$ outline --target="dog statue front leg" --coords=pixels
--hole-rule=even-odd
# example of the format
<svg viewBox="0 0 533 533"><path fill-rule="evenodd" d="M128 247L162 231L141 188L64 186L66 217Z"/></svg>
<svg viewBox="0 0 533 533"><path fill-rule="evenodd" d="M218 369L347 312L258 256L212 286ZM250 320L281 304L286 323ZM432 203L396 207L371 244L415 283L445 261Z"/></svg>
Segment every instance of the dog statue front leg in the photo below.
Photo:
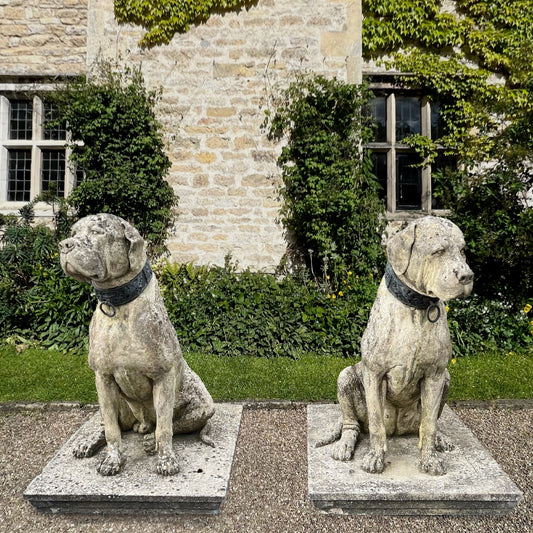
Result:
<svg viewBox="0 0 533 533"><path fill-rule="evenodd" d="M95 372L95 380L101 413L104 424L105 436L107 447L107 452L105 457L97 468L98 473L105 476L115 475L119 472L121 465L121 431L119 423L119 404L120 400L118 387L115 381L111 375L105 375Z"/></svg>
<svg viewBox="0 0 533 533"><path fill-rule="evenodd" d="M422 410L418 446L420 450L420 468L422 471L432 475L444 475L446 471L443 460L438 454L436 448L437 426L437 421L441 407L441 403L443 391L445 384L445 374L434 377L425 377L421 383L421 408Z"/></svg>
<svg viewBox="0 0 533 533"><path fill-rule="evenodd" d="M386 439L386 429L384 421L383 406L384 401L382 388L383 378L383 374L376 374L363 367L363 380L365 391L369 429L370 441L370 449L363 459L362 464L362 469L367 472L372 473L379 473L383 472L385 465Z"/></svg>
<svg viewBox="0 0 533 533"><path fill-rule="evenodd" d="M334 445L332 449L331 456L334 460L347 461L353 457L358 437L361 429L360 422L367 417L360 417L360 410L366 410L364 395L364 389L358 366L356 365L344 369L339 375L337 382L337 397L342 416L342 426L340 438Z"/></svg>
<svg viewBox="0 0 533 533"><path fill-rule="evenodd" d="M178 461L173 451L172 444L173 426L174 399L176 387L176 369L173 369L163 375L159 380L155 381L153 386L154 404L156 413L155 450L158 455L157 464L157 471L160 475L169 476L176 474L179 470Z"/></svg>

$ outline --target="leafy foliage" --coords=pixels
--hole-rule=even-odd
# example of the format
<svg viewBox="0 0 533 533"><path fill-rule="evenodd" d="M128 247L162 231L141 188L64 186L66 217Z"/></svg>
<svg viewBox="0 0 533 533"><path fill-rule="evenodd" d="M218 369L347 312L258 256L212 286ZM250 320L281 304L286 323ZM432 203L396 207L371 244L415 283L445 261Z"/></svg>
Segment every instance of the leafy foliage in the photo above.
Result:
<svg viewBox="0 0 533 533"><path fill-rule="evenodd" d="M527 301L533 286L533 270L530 255L533 248L532 210L526 196L533 186L533 128L533 3L522 0L459 0L455 2L456 13L444 12L441 0L364 0L363 46L366 57L388 57L384 64L397 71L409 73L398 81L420 89L439 105L446 133L431 146L415 138L405 141L430 160L435 153L436 143L458 158L461 172L442 172L435 176L433 188L441 205L451 209L453 219L464 231L469 251L469 260L476 274L475 292L484 298L505 301Z"/></svg>
<svg viewBox="0 0 533 533"><path fill-rule="evenodd" d="M176 33L184 33L188 31L191 24L197 24L207 21L212 13L239 9L244 6L251 5L254 0L160 0L156 2L149 0L114 0L115 16L120 23L131 23L139 25L148 30L139 43L143 47L150 47L160 44L168 44Z"/></svg>
<svg viewBox="0 0 533 533"><path fill-rule="evenodd" d="M239 273L229 260L224 267L211 267L173 264L160 260L152 265L156 273L171 321L185 350L224 356L281 357L299 358L304 354L327 356L353 357L359 354L360 339L365 328L377 288L377 281L371 276L359 276L349 271L335 280L324 278L318 281L303 273L290 274L282 278L247 270ZM27 344L37 342L44 346L80 352L86 351L88 325L96 303L90 285L76 282L62 273L57 256L57 241L52 231L42 226L30 226L11 219L1 221L4 232L3 246L0 250L0 337ZM531 345L533 329L528 307L521 309L514 305L486 300L478 296L466 301L451 302L448 316L455 353L459 355L472 355L487 347L514 350Z"/></svg>
<svg viewBox="0 0 533 533"><path fill-rule="evenodd" d="M350 273L341 284L344 290L336 290L328 283L318 285L303 274L289 275L278 281L273 275L252 272L248 270L239 273L231 263L227 262L225 267L195 267L191 265L164 265L158 272L169 315L185 348L194 351L200 350L221 355L247 355L267 357L286 356L296 357L307 352L332 355L351 356L359 351L359 342L365 327L377 286L372 278L361 279Z"/></svg>
<svg viewBox="0 0 533 533"><path fill-rule="evenodd" d="M370 139L372 130L367 117L361 110L368 103L369 93L364 88L317 76L298 79L279 95L274 115L267 114L266 124L269 128L269 139L287 139L277 163L282 168L283 186L281 193L284 203L281 211L283 224L295 239L301 255L305 257L313 272L326 275L330 271L334 274L350 270L362 275L376 274L384 261L380 243L384 207L379 199L379 185L372 173L370 161L361 155L361 146Z"/></svg>
<svg viewBox="0 0 533 533"><path fill-rule="evenodd" d="M3 217L0 221L0 228L3 234L0 249L0 337L11 336L15 334L41 342L45 347L59 347L63 349L83 349L93 308L90 296L91 290L90 285L83 285L64 275L59 263L57 233L43 225L30 225L27 219L19 219L15 217Z"/></svg>
<svg viewBox="0 0 533 533"><path fill-rule="evenodd" d="M69 204L75 208L78 218L101 212L113 213L133 223L149 244L150 252L156 254L165 251L164 244L174 221L173 209L177 202L177 198L165 178L170 167L170 162L165 152L160 132L160 126L155 117L154 107L158 99L158 92L147 92L140 70L127 71L123 74L112 71L109 65L102 65L101 80L74 82L57 91L51 98L59 107L60 120L66 121L72 134L72 162L84 171L86 177L72 192L68 199Z"/></svg>
<svg viewBox="0 0 533 533"><path fill-rule="evenodd" d="M524 207L524 200L527 189L533 186L533 176L498 164L480 173L475 179L463 172L457 172L452 179L447 175L447 184L440 190L446 197L442 202L452 209L451 219L461 227L468 245L468 261L476 276L474 284L475 293L486 299L518 304L527 302L533 292L533 283L531 253L533 246L533 209Z"/></svg>

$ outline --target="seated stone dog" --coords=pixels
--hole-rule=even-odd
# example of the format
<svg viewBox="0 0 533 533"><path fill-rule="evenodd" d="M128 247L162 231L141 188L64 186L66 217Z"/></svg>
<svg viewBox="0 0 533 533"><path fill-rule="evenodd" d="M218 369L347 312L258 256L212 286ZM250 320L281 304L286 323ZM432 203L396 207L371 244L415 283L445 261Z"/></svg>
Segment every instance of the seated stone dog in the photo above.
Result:
<svg viewBox="0 0 533 533"><path fill-rule="evenodd" d="M317 446L328 444L340 438L333 447L332 458L339 460L348 460L352 458L360 431L370 432L370 449L363 459L362 468L369 473L381 473L384 469L387 436L419 433L420 464L421 470L433 475L445 474L445 464L436 452L450 446L437 431L437 421L446 400L450 380L447 367L452 351L444 301L470 295L473 282L473 273L466 263L464 253L465 242L462 233L456 225L445 219L428 216L413 222L390 238L386 247L389 261L378 291L361 344L361 362L345 369L339 374L337 394L342 416L342 424L334 435L317 444Z"/></svg>
<svg viewBox="0 0 533 533"><path fill-rule="evenodd" d="M109 214L98 214L81 219L72 227L72 237L60 242L60 260L65 273L79 281L92 283L100 302L92 317L89 334L89 365L94 370L100 408L105 432L78 446L74 453L77 457L89 457L107 442L107 453L97 470L101 475L115 475L121 468L121 430L131 429L145 435L144 444L146 453L158 455L157 472L162 475L174 475L178 470L178 462L172 447L173 434L191 432L204 429L204 441L213 444L205 434L206 426L215 410L211 396L200 379L189 367L183 358L175 331L169 320L156 278L146 257L144 241L136 229L123 219Z"/></svg>

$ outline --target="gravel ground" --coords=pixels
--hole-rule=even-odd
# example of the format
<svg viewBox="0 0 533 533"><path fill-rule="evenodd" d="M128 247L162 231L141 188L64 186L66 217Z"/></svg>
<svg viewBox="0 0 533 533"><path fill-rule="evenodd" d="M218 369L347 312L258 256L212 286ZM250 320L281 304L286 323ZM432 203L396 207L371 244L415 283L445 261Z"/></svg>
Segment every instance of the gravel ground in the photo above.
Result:
<svg viewBox="0 0 533 533"><path fill-rule="evenodd" d="M303 404L286 408L258 404L244 410L227 498L217 516L161 515L129 516L56 515L39 514L21 495L29 483L70 436L94 411L88 408L38 409L18 408L14 410L0 409L0 418L3 431L0 443L0 532L109 532L148 533L193 531L204 532L379 532L429 533L434 532L513 532L528 533L533 531L533 405L523 409L492 409L464 407L454 407L455 411L524 493L524 499L514 511L505 517L373 517L326 515L316 510L307 498L306 425L306 409Z"/></svg>

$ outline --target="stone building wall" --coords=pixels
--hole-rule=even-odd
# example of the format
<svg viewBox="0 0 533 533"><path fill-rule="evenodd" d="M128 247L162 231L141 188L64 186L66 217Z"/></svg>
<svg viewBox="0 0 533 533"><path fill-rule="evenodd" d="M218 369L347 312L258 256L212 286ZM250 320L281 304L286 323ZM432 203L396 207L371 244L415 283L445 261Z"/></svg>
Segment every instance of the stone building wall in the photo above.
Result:
<svg viewBox="0 0 533 533"><path fill-rule="evenodd" d="M137 27L116 25L112 0L89 0L88 49L88 66L101 56L127 64L140 64L148 87L162 87L163 98L157 114L164 127L169 156L172 162L169 179L180 199L176 231L168 245L174 261L221 265L228 253L242 267L273 270L287 248L281 225L277 221L279 214L278 191L281 177L275 163L281 147L268 141L260 126L277 86L286 86L296 73L306 71L346 80L347 68L357 51L358 38L353 26L357 24L358 0L261 0L247 9L211 17L207 23L190 29L186 34L176 35L170 44L143 51L137 45L143 31Z"/></svg>
<svg viewBox="0 0 533 533"><path fill-rule="evenodd" d="M142 51L137 45L143 30L138 27L117 24L113 11L113 0L0 0L0 84L5 89L32 79L90 73L100 58L107 58L124 65L141 65L148 88L162 88L162 100L157 111L164 130L168 153L172 163L169 180L180 198L179 213L174 235L168 244L174 261L202 264L222 264L227 253L243 268L274 270L287 247L282 226L278 221L280 174L276 164L281 146L268 141L261 125L278 87L286 87L298 72L310 72L352 81L360 63L360 0L258 0L245 9L212 16L207 22L173 38L170 44Z"/></svg>
<svg viewBox="0 0 533 533"><path fill-rule="evenodd" d="M85 72L86 60L87 0L0 0L0 76L51 76L81 74Z"/></svg>

